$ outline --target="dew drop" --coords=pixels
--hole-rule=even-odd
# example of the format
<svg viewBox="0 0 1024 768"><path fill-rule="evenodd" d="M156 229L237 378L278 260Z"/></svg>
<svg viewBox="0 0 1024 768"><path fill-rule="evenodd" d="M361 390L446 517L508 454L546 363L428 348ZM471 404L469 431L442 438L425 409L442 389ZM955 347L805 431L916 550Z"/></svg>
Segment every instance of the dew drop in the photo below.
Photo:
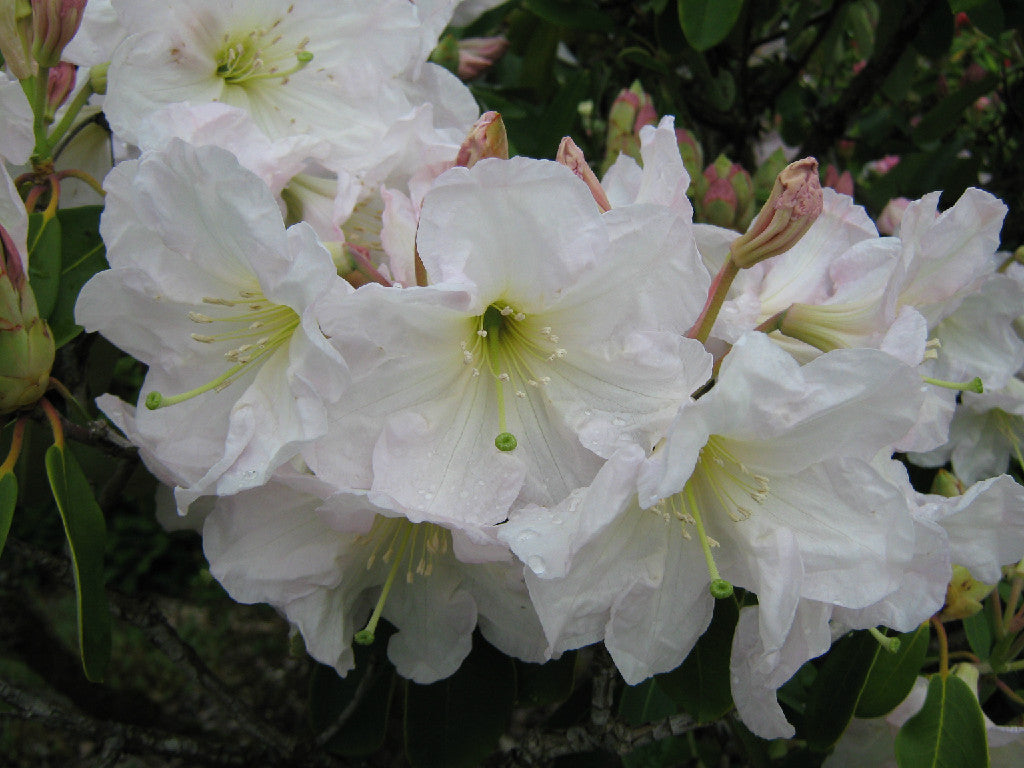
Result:
<svg viewBox="0 0 1024 768"><path fill-rule="evenodd" d="M543 575L546 571L546 564L540 556L535 555L528 558L527 563L531 570L538 575Z"/></svg>

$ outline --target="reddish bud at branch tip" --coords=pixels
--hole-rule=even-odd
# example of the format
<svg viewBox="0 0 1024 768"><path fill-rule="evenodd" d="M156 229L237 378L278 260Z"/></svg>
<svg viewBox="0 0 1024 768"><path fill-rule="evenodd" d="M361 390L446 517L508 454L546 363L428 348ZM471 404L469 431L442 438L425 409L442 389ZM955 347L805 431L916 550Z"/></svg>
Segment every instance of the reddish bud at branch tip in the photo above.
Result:
<svg viewBox="0 0 1024 768"><path fill-rule="evenodd" d="M582 151L573 141L570 137L563 137L556 156L556 161L572 170L574 174L586 183L599 208L604 212L611 209L611 205L604 190L593 171L588 164Z"/></svg>
<svg viewBox="0 0 1024 768"><path fill-rule="evenodd" d="M486 158L508 159L508 140L504 124L500 114L494 111L488 111L479 118L460 147L456 160L456 166L471 167L480 160Z"/></svg>
<svg viewBox="0 0 1024 768"><path fill-rule="evenodd" d="M819 178L818 163L814 158L806 158L787 165L778 175L769 198L745 234L736 239L730 246L733 262L740 268L747 268L761 261L789 250L806 232L821 213L823 197Z"/></svg>

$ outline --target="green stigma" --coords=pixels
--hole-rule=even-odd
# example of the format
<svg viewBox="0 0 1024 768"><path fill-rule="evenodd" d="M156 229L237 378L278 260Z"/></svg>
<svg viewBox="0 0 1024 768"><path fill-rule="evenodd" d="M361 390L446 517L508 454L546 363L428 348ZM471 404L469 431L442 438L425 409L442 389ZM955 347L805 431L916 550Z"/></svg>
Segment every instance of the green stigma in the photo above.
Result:
<svg viewBox="0 0 1024 768"><path fill-rule="evenodd" d="M153 410L157 409L163 404L163 396L160 392L153 391L148 394L145 400L146 409Z"/></svg>
<svg viewBox="0 0 1024 768"><path fill-rule="evenodd" d="M875 639L883 649L890 653L894 654L898 652L902 643L898 637L889 637L885 635L876 627L871 627L867 630Z"/></svg>
<svg viewBox="0 0 1024 768"><path fill-rule="evenodd" d="M960 391L967 391L981 394L984 390L982 381L980 377L975 377L971 380L966 382L953 382L927 377L922 377L924 382L938 387Z"/></svg>
<svg viewBox="0 0 1024 768"><path fill-rule="evenodd" d="M731 583L726 580L721 578L718 578L711 581L709 590L712 596L717 599L724 599L732 596L734 591Z"/></svg>
<svg viewBox="0 0 1024 768"><path fill-rule="evenodd" d="M508 432L503 432L495 437L495 447L499 450L505 452L513 451L517 446L517 440L514 435Z"/></svg>

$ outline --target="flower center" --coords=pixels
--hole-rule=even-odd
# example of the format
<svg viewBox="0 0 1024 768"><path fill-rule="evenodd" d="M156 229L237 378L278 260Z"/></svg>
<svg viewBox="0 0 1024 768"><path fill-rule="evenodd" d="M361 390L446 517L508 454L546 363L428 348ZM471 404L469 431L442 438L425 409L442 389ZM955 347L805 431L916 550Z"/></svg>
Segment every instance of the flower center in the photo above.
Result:
<svg viewBox="0 0 1024 768"><path fill-rule="evenodd" d="M301 40L298 45L293 47L283 42L282 35L275 31L281 21L280 19L268 28L252 30L248 34L233 37L225 33L223 46L216 57L216 75L224 80L226 84L240 86L257 81L278 79L287 84L288 77L304 68L313 58L313 54L305 49L309 42L308 37Z"/></svg>
<svg viewBox="0 0 1024 768"><path fill-rule="evenodd" d="M487 307L484 314L476 318L473 337L459 344L464 364L472 367L474 377L480 376L482 370L492 377L496 385L499 433L495 439L495 446L501 451L512 451L517 447L517 439L507 429L505 397L506 391L521 399L525 399L529 388L539 388L550 382L550 377L540 373L548 366L567 357L567 350L558 346L559 339L549 326L539 327L535 320L503 301L498 301Z"/></svg>
<svg viewBox="0 0 1024 768"><path fill-rule="evenodd" d="M192 310L187 315L192 322L209 330L225 328L221 333L190 333L192 340L205 345L217 345L227 347L222 355L229 365L225 372L199 387L177 395L165 396L156 391L148 393L145 403L150 410L179 403L208 391L221 391L291 338L300 321L297 313L288 306L275 304L265 298L261 291L241 290L238 298L205 297L201 300L212 308L213 315ZM216 313L213 307L226 307L223 314Z"/></svg>
<svg viewBox="0 0 1024 768"><path fill-rule="evenodd" d="M732 595L732 585L720 575L711 550L719 546L719 542L707 534L702 515L712 508L723 508L732 521L738 523L750 518L753 514L748 502L763 503L771 492L769 479L763 475L751 473L748 468L731 453L723 440L712 435L700 452L700 457L692 475L682 491L655 504L652 509L667 521L674 518L682 523L682 536L689 541L692 537L688 525L695 529L704 553L711 581L710 590L713 597L722 598Z"/></svg>
<svg viewBox="0 0 1024 768"><path fill-rule="evenodd" d="M405 582L412 584L416 576L429 577L433 571L435 558L446 555L452 548L450 531L440 526L428 523L414 524L402 518L390 518L378 516L369 532L357 540L373 546L366 564L367 569L372 568L379 559L390 567L379 597L367 625L353 636L356 643L368 646L374 642L375 632L391 589L398 573L405 568Z"/></svg>

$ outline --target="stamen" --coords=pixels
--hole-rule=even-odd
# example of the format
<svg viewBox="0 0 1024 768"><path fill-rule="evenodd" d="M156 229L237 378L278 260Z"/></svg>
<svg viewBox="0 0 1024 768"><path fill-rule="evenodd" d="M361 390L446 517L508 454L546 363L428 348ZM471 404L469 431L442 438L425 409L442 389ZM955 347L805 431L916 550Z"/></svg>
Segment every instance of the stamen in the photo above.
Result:
<svg viewBox="0 0 1024 768"><path fill-rule="evenodd" d="M897 637L886 637L877 627L871 627L867 629L883 649L890 653L896 654L901 646L901 640Z"/></svg>
<svg viewBox="0 0 1024 768"><path fill-rule="evenodd" d="M362 645L369 645L373 643L375 638L375 631L389 593L414 527L410 524L406 529L399 551L392 564L378 600L367 624L363 629L355 633L354 638L355 642Z"/></svg>
<svg viewBox="0 0 1024 768"><path fill-rule="evenodd" d="M733 595L733 587L728 581L722 578L711 552L712 547L718 543L707 537L692 486L689 482L684 489L690 513L694 522L705 558L711 581L709 588L711 595L717 599L723 599Z"/></svg>

